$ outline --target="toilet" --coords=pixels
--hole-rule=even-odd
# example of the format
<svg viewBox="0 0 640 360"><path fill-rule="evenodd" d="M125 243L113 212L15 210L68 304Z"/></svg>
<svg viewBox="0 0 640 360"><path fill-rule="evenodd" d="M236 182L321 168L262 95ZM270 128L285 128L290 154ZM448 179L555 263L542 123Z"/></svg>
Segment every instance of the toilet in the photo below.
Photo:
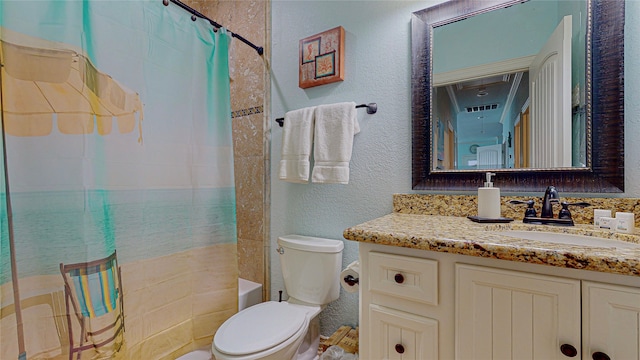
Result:
<svg viewBox="0 0 640 360"><path fill-rule="evenodd" d="M341 271L343 241L297 235L278 237L278 250L285 287L289 296L288 300L283 302L269 301L252 306L239 312L223 323L215 334L211 348L216 360L239 360L268 359L286 360L290 359L303 360L316 359L320 337L318 315L325 306L339 297L340 286L339 275Z"/></svg>

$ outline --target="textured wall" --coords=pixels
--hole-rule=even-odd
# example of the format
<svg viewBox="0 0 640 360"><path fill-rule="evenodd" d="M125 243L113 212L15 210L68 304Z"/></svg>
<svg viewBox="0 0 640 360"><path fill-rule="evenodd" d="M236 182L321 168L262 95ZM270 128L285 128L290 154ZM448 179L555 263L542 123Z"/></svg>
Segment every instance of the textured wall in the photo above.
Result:
<svg viewBox="0 0 640 360"><path fill-rule="evenodd" d="M280 159L281 129L277 127L272 130L271 243L275 244L278 235L295 233L340 239L345 228L392 212L392 193L411 193L410 72L411 61L410 42L410 13L434 5L435 1L272 1L272 107L271 118L282 117L286 111L307 106L343 101L378 102L379 109L376 115L366 115L363 110L358 112L362 132L355 137L351 169L351 180L349 185L289 184L277 179L277 167ZM640 0L627 0L625 47L626 54L625 99L626 192L619 197L640 197L640 143L634 140L640 138L640 77L634 70L640 65ZM303 90L298 87L298 40L334 27L342 25L346 32L346 81ZM343 292L340 299L329 306L321 316L323 334L329 334L341 324L356 325L358 317L357 296ZM284 288L279 269L279 259L272 257L272 298L277 298L277 290ZM345 240L344 266L357 258L357 244Z"/></svg>
<svg viewBox="0 0 640 360"><path fill-rule="evenodd" d="M429 5L423 2L381 1L272 1L272 118L282 117L286 111L307 106L346 101L359 103L378 102L378 114L368 115L363 109L357 110L361 132L355 135L349 185L308 184L292 184L278 180L282 128L274 127L272 131L271 241L273 247L278 236L291 233L340 239L345 228L392 212L392 193L410 191L410 34L410 13ZM345 81L302 90L298 86L298 40L341 25L346 31L345 50ZM358 296L342 290L340 299L328 306L321 316L322 333L329 335L342 324L354 326L358 323ZM272 298L277 298L277 291L284 289L278 257L272 257ZM345 241L343 268L358 258L358 243Z"/></svg>

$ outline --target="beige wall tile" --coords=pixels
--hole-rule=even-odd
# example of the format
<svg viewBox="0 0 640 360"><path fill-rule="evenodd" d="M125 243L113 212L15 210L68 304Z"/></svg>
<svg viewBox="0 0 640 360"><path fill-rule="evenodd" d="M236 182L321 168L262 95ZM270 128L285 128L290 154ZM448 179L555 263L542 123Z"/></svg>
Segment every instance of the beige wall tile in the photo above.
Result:
<svg viewBox="0 0 640 360"><path fill-rule="evenodd" d="M238 241L239 273L240 277L254 282L261 283L264 278L264 249L263 242L259 240L250 240L239 238Z"/></svg>
<svg viewBox="0 0 640 360"><path fill-rule="evenodd" d="M263 127L264 115L263 113L237 117L233 119L233 131L234 155L238 158L253 156L263 157L264 149L263 143L264 133Z"/></svg>
<svg viewBox="0 0 640 360"><path fill-rule="evenodd" d="M263 240L264 236L263 220L264 202L264 166L262 157L247 157L236 159L235 164L236 173L241 174L241 178L236 178L236 188L237 204L236 204L238 223L238 237L241 238L257 240Z"/></svg>

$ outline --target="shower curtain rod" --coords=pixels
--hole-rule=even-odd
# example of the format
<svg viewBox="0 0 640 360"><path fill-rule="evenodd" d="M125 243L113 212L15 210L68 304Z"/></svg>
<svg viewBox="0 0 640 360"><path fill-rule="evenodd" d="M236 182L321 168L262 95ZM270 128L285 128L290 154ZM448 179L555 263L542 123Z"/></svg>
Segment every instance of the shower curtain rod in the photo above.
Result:
<svg viewBox="0 0 640 360"><path fill-rule="evenodd" d="M206 20L213 26L217 29L223 27L223 26L204 15L192 8L178 0L163 0L163 5L168 6L170 2L175 4L192 14L191 18L194 22L198 17ZM263 55L264 51L263 47L257 46L240 35L230 31L232 37L236 38L254 49L261 56Z"/></svg>

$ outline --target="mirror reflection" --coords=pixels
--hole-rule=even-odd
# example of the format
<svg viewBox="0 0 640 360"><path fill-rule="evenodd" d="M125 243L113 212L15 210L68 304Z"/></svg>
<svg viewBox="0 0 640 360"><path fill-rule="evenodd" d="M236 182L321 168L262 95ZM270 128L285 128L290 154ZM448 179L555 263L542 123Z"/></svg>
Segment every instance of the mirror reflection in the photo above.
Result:
<svg viewBox="0 0 640 360"><path fill-rule="evenodd" d="M585 115L585 95L586 1L565 1L531 0L510 7L481 14L433 28L433 75L431 128L432 140L432 170L452 170L587 167L587 130L588 120Z"/></svg>

